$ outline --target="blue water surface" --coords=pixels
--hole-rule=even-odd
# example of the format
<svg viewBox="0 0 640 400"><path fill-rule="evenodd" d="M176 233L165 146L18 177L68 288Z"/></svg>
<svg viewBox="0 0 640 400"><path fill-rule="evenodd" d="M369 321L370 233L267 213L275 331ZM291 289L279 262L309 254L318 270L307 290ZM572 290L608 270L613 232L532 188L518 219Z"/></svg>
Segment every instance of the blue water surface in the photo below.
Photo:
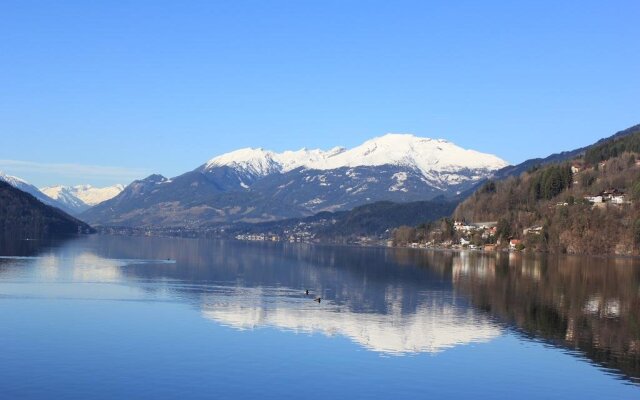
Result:
<svg viewBox="0 0 640 400"><path fill-rule="evenodd" d="M63 399L360 398L403 398L639 399L637 329L632 323L638 312L638 267L631 261L599 261L591 265L583 259L531 260L511 256L279 244L224 242L204 240L91 236L63 242L8 246L2 253L16 257L0 257L0 397L8 399Z"/></svg>

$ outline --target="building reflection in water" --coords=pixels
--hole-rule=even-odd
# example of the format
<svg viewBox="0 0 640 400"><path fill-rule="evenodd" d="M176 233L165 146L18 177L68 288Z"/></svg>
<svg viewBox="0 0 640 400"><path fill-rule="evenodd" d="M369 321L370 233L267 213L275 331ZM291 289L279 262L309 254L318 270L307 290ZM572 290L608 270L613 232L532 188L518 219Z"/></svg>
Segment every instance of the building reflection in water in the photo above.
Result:
<svg viewBox="0 0 640 400"><path fill-rule="evenodd" d="M517 328L521 333L579 353L604 366L618 370L637 381L640 376L640 269L637 260L625 258L601 258L569 256L554 257L550 256L511 254L452 253L452 278L455 290L468 295L473 306ZM423 266L439 261L434 254L423 254Z"/></svg>

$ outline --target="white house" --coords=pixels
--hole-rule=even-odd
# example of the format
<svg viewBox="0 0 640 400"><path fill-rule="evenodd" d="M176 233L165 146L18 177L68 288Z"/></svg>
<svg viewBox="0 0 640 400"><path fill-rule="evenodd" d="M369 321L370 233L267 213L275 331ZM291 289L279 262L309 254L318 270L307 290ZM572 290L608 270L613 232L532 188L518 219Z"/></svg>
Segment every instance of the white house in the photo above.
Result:
<svg viewBox="0 0 640 400"><path fill-rule="evenodd" d="M528 234L540 235L542 233L543 227L541 226L534 226L530 227L523 229L523 236L525 236Z"/></svg>
<svg viewBox="0 0 640 400"><path fill-rule="evenodd" d="M623 195L617 195L611 196L611 202L614 204L624 204L626 201L625 195L621 194Z"/></svg>
<svg viewBox="0 0 640 400"><path fill-rule="evenodd" d="M459 221L455 221L454 224L454 229L457 231L461 231L468 232L475 228L474 226L466 224L465 222Z"/></svg>
<svg viewBox="0 0 640 400"><path fill-rule="evenodd" d="M497 221L488 221L486 222L478 222L473 224L474 227L480 229L484 230L492 228L497 226Z"/></svg>
<svg viewBox="0 0 640 400"><path fill-rule="evenodd" d="M595 204L596 203L603 203L603 196L599 195L597 196L587 196L583 197L588 201Z"/></svg>

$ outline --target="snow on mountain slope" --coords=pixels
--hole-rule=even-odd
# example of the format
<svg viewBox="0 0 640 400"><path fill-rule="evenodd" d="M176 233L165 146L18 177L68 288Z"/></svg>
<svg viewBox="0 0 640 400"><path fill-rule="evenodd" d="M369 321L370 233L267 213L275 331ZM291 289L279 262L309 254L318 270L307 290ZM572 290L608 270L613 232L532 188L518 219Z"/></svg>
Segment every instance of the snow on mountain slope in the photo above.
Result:
<svg viewBox="0 0 640 400"><path fill-rule="evenodd" d="M340 211L377 201L405 202L427 200L442 196L452 198L472 188L481 181L490 177L508 163L495 156L461 148L447 141L422 138L407 134L389 134L368 141L351 149L337 147L327 151L304 149L279 153L259 148L245 148L215 157L196 169L157 184L146 179L132 184L116 197L86 211L82 216L88 222L104 225L157 226L198 226L217 223L260 222L311 215L323 211Z"/></svg>
<svg viewBox="0 0 640 400"><path fill-rule="evenodd" d="M124 185L120 184L101 188L93 187L90 185L84 185L74 186L73 190L77 197L88 205L93 206L116 196L124 189Z"/></svg>
<svg viewBox="0 0 640 400"><path fill-rule="evenodd" d="M6 174L0 170L0 180L5 182L18 189L30 194L42 202L49 205L56 207L61 208L65 211L69 212L69 209L65 208L63 203L57 201L49 197L43 193L35 186L20 178Z"/></svg>
<svg viewBox="0 0 640 400"><path fill-rule="evenodd" d="M17 188L28 185L33 186L29 184L29 183L22 179L17 177L6 174L4 172L0 171L0 180L1 180Z"/></svg>
<svg viewBox="0 0 640 400"><path fill-rule="evenodd" d="M90 185L62 186L55 186L42 188L41 191L53 199L60 201L73 208L77 208L78 210L85 209L117 196L125 187L121 184L100 188L94 187Z"/></svg>
<svg viewBox="0 0 640 400"><path fill-rule="evenodd" d="M213 158L205 164L204 169L208 170L217 167L226 166L259 176L264 176L278 172L287 172L300 167L309 169L328 170L346 167L394 165L407 167L420 171L426 179L433 178L433 174L452 173L462 170L495 171L509 164L496 156L462 148L452 143L442 139L423 138L408 134L388 134L366 141L361 145L351 149L337 147L328 151L303 149L296 151L287 151L280 153L262 149L245 148Z"/></svg>
<svg viewBox="0 0 640 400"><path fill-rule="evenodd" d="M86 210L89 206L81 200L79 199L64 186L56 186L52 187L46 187L40 189L44 194L57 201L64 204L68 208L74 212L80 212Z"/></svg>

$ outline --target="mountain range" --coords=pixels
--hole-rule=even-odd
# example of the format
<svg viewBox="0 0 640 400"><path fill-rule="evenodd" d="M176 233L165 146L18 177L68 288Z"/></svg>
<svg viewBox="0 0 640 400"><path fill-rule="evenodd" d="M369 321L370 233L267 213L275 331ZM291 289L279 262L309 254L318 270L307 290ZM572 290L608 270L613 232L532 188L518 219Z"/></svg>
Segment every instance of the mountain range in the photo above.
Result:
<svg viewBox="0 0 640 400"><path fill-rule="evenodd" d="M89 185L64 186L60 185L41 188L40 191L49 197L62 204L74 214L80 213L98 204L114 197L124 190L124 186L120 184L100 188Z"/></svg>
<svg viewBox="0 0 640 400"><path fill-rule="evenodd" d="M59 208L65 211L65 212L69 212L65 205L50 197L45 194L37 188L37 187L18 177L12 176L0 171L0 182L5 182L13 187L18 189L31 195L43 203L51 206Z"/></svg>
<svg viewBox="0 0 640 400"><path fill-rule="evenodd" d="M361 205L378 201L411 202L443 197L454 199L509 164L503 160L492 155L464 149L446 140L423 138L407 134L389 134L369 140L353 149L337 147L327 151L304 149L279 153L259 148L245 148L215 157L193 170L171 179L156 174L128 185L119 195L83 212L80 217L95 225L142 226L182 226L191 228L224 223L252 223L310 216L317 213L348 210Z"/></svg>
<svg viewBox="0 0 640 400"><path fill-rule="evenodd" d="M406 134L390 134L370 140L352 149L337 147L326 151L302 149L297 151L276 152L258 148L241 149L214 157L193 170L170 179L157 174L136 181L125 187L118 185L98 189L89 185L47 187L40 189L19 178L0 173L0 180L30 194L41 202L61 209L97 226L129 228L146 230L161 229L177 232L230 231L249 232L290 230L293 225L302 224L313 227L312 231L321 236L335 234L344 237L357 235L378 234L392 226L395 218L411 223L410 213L416 218L428 216L431 220L448 214L452 207L467 198L489 179L499 180L551 164L578 157L605 143L610 143L640 131L640 124L585 147L531 160L513 166L495 156L461 148L446 140L422 138Z"/></svg>
<svg viewBox="0 0 640 400"><path fill-rule="evenodd" d="M55 207L45 204L34 196L4 181L0 181L0 238L23 239L30 239L54 236L61 236L82 233L90 233L94 232L93 228Z"/></svg>
<svg viewBox="0 0 640 400"><path fill-rule="evenodd" d="M12 186L33 196L44 204L58 208L71 215L77 215L91 207L116 196L124 189L124 186L119 184L107 187L99 188L88 185L66 186L57 186L45 187L40 189L25 180L15 176L9 175L0 170L0 181L7 183Z"/></svg>

